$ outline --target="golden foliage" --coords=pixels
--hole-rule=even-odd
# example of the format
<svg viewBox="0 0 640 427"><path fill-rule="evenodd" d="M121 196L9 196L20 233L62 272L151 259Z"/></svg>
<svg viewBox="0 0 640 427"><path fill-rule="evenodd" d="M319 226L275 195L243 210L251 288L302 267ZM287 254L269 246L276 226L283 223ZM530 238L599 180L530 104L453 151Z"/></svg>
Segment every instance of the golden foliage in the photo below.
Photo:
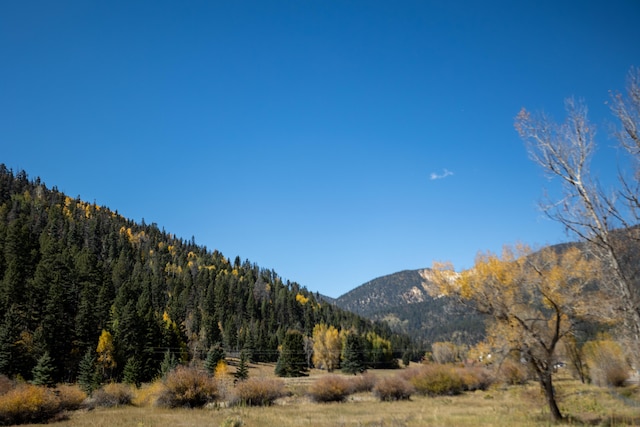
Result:
<svg viewBox="0 0 640 427"><path fill-rule="evenodd" d="M596 340L585 343L583 349L583 353L585 357L591 381L597 385L602 386L622 386L628 378L630 370L621 345L607 336L602 335Z"/></svg>
<svg viewBox="0 0 640 427"><path fill-rule="evenodd" d="M217 379L227 379L231 378L231 374L227 363L224 359L220 360L216 366L214 373L214 377Z"/></svg>
<svg viewBox="0 0 640 427"><path fill-rule="evenodd" d="M110 369L116 367L115 356L115 348L113 342L113 338L110 332L103 329L98 342L96 350L98 357L97 363L105 369Z"/></svg>
<svg viewBox="0 0 640 427"><path fill-rule="evenodd" d="M339 331L333 326L328 326L325 324L316 324L313 330L313 362L316 367L325 369L331 372L338 368L339 364L342 347L342 340Z"/></svg>
<svg viewBox="0 0 640 427"><path fill-rule="evenodd" d="M296 301L302 305L305 305L309 300L308 298L303 295L299 293L297 294L296 295Z"/></svg>
<svg viewBox="0 0 640 427"><path fill-rule="evenodd" d="M28 384L20 384L15 388L0 396L0 425L7 425L20 424L32 422L38 423L47 421L61 410L60 400L56 395L52 389Z"/></svg>
<svg viewBox="0 0 640 427"><path fill-rule="evenodd" d="M488 326L488 339L493 351L505 354L512 350L519 350L543 372L553 363L553 355L560 340L572 333L578 319L597 317L597 310L592 309L593 297L587 286L598 277L599 267L596 261L585 257L576 247L560 252L550 248L534 253L527 247L521 245L514 247L505 247L500 257L491 253L478 254L473 268L454 275L451 265L434 265L434 283L443 294L451 295L468 304L480 312L489 315L492 321Z"/></svg>

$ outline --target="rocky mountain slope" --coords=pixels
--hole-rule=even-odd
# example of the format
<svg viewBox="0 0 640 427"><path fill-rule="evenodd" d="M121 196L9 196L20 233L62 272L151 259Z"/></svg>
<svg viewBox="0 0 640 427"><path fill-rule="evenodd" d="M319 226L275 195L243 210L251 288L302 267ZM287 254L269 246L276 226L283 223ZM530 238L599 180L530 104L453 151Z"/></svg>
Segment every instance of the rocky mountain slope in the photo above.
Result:
<svg viewBox="0 0 640 427"><path fill-rule="evenodd" d="M452 341L471 344L481 340L484 335L484 320L467 308L446 297L434 298L428 293L430 283L430 269L402 271L374 279L361 285L336 299L334 303L339 307L371 319L386 321L394 331L406 333L428 346L431 342L442 341Z"/></svg>

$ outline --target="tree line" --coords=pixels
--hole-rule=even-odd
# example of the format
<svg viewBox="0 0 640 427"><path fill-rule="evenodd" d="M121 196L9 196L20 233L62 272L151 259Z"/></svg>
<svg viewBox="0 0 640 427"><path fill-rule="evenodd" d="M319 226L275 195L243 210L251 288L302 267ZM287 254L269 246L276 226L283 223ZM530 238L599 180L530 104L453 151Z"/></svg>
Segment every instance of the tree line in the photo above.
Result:
<svg viewBox="0 0 640 427"><path fill-rule="evenodd" d="M370 321L329 304L297 283L285 281L274 272L236 257L233 261L219 252L175 236L153 224L137 223L108 208L67 196L55 187L50 189L38 178L31 180L23 170L16 173L0 164L0 374L30 380L39 361L46 360L54 381L77 381L82 361L102 360L103 375L118 379L133 372L137 381L148 381L156 377L168 355L179 363L205 359L213 346L220 345L227 354L244 351L254 361L275 362L288 330L295 330L311 338L315 325L324 324L359 335L373 334L390 342L398 356L412 345L409 337L392 333L384 323Z"/></svg>

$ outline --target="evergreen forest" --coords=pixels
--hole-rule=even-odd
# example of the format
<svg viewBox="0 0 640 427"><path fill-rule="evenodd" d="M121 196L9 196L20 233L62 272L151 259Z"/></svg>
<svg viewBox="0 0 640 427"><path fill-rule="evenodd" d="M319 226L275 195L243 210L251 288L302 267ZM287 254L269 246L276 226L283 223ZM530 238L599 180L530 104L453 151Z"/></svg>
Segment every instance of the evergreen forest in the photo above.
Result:
<svg viewBox="0 0 640 427"><path fill-rule="evenodd" d="M263 268L237 257L233 261L219 252L178 237L153 224L137 223L106 207L67 196L55 187L49 188L38 178L31 180L23 170L17 173L0 164L0 374L30 380L45 362L53 381L77 381L82 363L93 361L102 368L102 377L118 380L134 374L136 382L153 380L168 357L181 363L204 361L211 347L222 346L226 354L246 354L251 361L275 362L287 332L293 329L310 338L315 325L324 324L362 336L374 336L389 342L396 358L413 345L407 336L392 333L386 324L369 320L331 305L297 283L285 281L272 270Z"/></svg>

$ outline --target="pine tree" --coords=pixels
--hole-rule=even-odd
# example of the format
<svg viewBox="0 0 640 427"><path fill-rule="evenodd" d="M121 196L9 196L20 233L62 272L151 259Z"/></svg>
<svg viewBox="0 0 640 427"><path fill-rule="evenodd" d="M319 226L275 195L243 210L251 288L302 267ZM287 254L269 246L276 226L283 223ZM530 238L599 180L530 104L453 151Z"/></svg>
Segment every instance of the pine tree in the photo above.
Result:
<svg viewBox="0 0 640 427"><path fill-rule="evenodd" d="M220 343L216 343L210 348L207 354L207 357L205 361L205 368L212 376L215 372L216 367L220 361L224 359L225 355L224 349Z"/></svg>
<svg viewBox="0 0 640 427"><path fill-rule="evenodd" d="M295 330L291 330L286 332L282 345L280 356L277 363L275 372L277 376L286 377L294 377L305 376L307 368L304 347L304 338L301 332Z"/></svg>
<svg viewBox="0 0 640 427"><path fill-rule="evenodd" d="M242 350L240 357L239 364L236 371L234 375L235 381L243 381L247 379L249 375L248 368L248 358L246 353Z"/></svg>
<svg viewBox="0 0 640 427"><path fill-rule="evenodd" d="M100 382L99 375L100 377L96 364L96 359L93 350L89 349L85 354L79 365L78 378L78 383L80 387L85 393L90 394L96 389L98 388Z"/></svg>
<svg viewBox="0 0 640 427"><path fill-rule="evenodd" d="M178 363L174 354L168 348L164 355L162 363L161 362L159 373L162 378L165 378L167 374L177 367Z"/></svg>
<svg viewBox="0 0 640 427"><path fill-rule="evenodd" d="M32 383L36 385L43 385L49 387L55 386L55 381L53 376L55 369L53 360L47 351L38 359L37 365L33 368L32 373L33 378Z"/></svg>
<svg viewBox="0 0 640 427"><path fill-rule="evenodd" d="M364 348L361 341L361 337L353 333L348 333L346 336L342 357L341 368L344 373L353 374L360 373L365 370L364 357Z"/></svg>
<svg viewBox="0 0 640 427"><path fill-rule="evenodd" d="M123 380L125 383L134 385L139 388L141 384L142 366L139 360L134 356L128 358L123 371Z"/></svg>

